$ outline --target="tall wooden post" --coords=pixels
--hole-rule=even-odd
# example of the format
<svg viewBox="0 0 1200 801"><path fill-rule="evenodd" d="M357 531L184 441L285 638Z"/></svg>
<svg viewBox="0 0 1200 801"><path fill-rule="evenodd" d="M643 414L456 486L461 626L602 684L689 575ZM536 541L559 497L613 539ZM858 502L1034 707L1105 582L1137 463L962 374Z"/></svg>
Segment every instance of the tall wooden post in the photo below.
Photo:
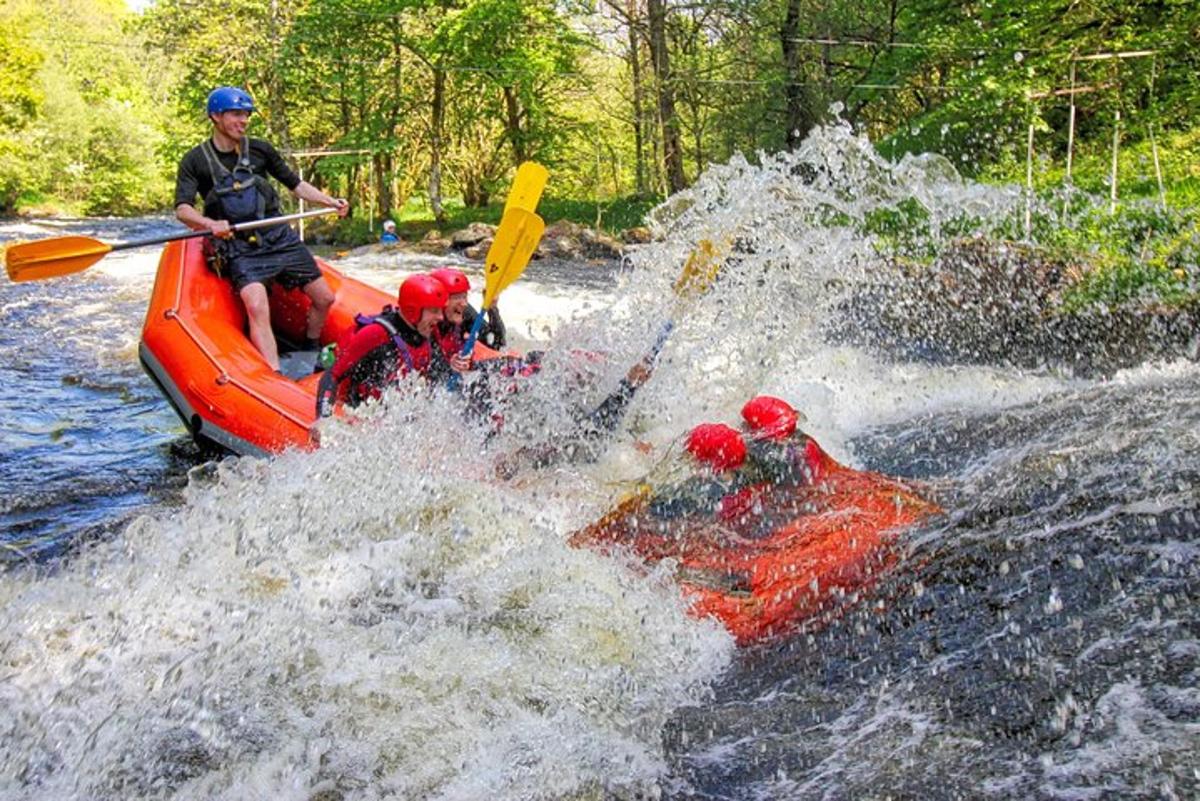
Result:
<svg viewBox="0 0 1200 801"><path fill-rule="evenodd" d="M299 237L302 242L304 241L305 231L305 221L303 217L299 221ZM298 172L301 182L305 181L303 164L302 163L298 165ZM303 213L305 209L305 204L303 199L299 197L299 212Z"/></svg>
<svg viewBox="0 0 1200 801"><path fill-rule="evenodd" d="M1073 149L1075 135L1076 113L1075 93L1076 81L1076 64L1075 55L1072 53L1070 67L1070 102L1066 170L1066 180L1069 185L1072 181Z"/></svg>
<svg viewBox="0 0 1200 801"><path fill-rule="evenodd" d="M1027 150L1026 191L1025 219L1024 223L1026 240L1031 239L1032 217L1032 202L1034 193L1033 184L1033 148L1035 132L1035 124L1031 121L1028 127Z"/></svg>

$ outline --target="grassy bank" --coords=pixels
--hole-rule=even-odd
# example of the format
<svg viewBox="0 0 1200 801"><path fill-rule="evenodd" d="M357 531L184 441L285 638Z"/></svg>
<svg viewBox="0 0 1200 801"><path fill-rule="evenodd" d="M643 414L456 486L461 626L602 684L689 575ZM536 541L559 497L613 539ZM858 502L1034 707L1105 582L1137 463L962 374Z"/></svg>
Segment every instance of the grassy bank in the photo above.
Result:
<svg viewBox="0 0 1200 801"><path fill-rule="evenodd" d="M1028 238L1056 261L1080 265L1081 276L1062 297L1062 309L1068 312L1101 304L1112 307L1131 302L1156 303L1173 306L1195 302L1200 295L1200 132L1184 132L1160 138L1156 155L1149 140L1131 144L1119 149L1117 202L1111 205L1112 150L1079 148L1067 181L1065 160L1041 156L1035 165L1033 190L1037 200ZM928 212L914 200L890 209L879 210L860 223L863 230L874 235L885 248L907 260L932 263L946 238L981 234L997 241L1026 241L1024 204L1003 220L985 220L968 215L941 221L936 236ZM1025 164L1012 163L991 168L982 179L994 184L1025 185Z"/></svg>

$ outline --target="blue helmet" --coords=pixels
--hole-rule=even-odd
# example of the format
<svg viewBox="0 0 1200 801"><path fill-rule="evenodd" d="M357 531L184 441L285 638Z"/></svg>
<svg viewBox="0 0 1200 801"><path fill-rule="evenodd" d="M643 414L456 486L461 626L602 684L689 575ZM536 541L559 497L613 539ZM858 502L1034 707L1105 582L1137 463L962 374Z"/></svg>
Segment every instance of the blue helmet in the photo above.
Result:
<svg viewBox="0 0 1200 801"><path fill-rule="evenodd" d="M242 88L224 86L216 88L207 97L207 114L211 115L233 110L242 110L252 112L256 110L252 99Z"/></svg>

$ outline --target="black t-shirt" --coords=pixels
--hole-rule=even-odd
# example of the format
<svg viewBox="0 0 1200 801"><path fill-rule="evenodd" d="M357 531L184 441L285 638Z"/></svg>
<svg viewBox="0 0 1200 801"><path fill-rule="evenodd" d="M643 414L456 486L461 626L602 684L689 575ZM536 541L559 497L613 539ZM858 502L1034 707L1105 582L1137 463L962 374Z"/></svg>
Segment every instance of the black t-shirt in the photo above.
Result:
<svg viewBox="0 0 1200 801"><path fill-rule="evenodd" d="M180 162L177 175L175 197L175 207L184 204L195 204L196 197L205 198L214 187L214 178L200 146L199 144L186 153ZM291 191L300 184L301 179L286 163L275 148L266 140L250 138L248 151L251 169L255 174L273 177ZM239 155L238 151L222 152L214 144L213 148L221 164L231 172L236 165ZM279 215L278 203L266 209L267 216L271 217Z"/></svg>

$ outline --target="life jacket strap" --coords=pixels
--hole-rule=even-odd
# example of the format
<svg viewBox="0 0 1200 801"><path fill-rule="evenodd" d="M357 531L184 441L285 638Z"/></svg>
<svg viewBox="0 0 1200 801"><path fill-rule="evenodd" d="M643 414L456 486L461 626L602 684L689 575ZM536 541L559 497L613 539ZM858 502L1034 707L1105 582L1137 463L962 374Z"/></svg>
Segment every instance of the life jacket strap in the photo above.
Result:
<svg viewBox="0 0 1200 801"><path fill-rule="evenodd" d="M414 362L410 348L400 335L399 330L382 315L370 316L360 314L355 317L359 327L373 323L380 325L388 333L410 372L414 369Z"/></svg>

